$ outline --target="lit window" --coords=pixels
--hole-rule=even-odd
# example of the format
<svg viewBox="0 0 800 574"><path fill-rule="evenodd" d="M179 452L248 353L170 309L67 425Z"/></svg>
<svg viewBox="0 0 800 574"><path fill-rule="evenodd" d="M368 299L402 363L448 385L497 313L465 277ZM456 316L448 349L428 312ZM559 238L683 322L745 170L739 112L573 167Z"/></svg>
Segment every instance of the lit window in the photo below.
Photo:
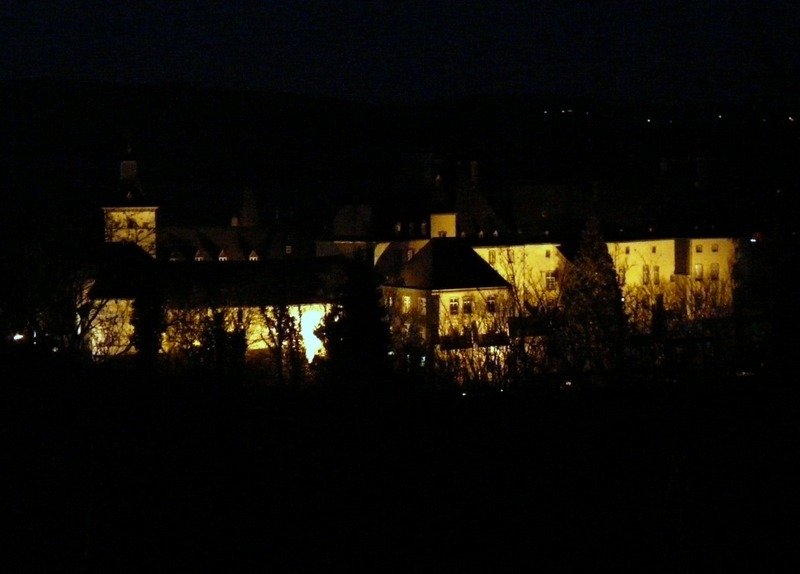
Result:
<svg viewBox="0 0 800 574"><path fill-rule="evenodd" d="M648 285L650 282L650 269L648 265L643 265L642 272L642 281L643 285Z"/></svg>
<svg viewBox="0 0 800 574"><path fill-rule="evenodd" d="M450 315L458 315L459 313L459 299L457 298L451 298L449 304L449 309Z"/></svg>
<svg viewBox="0 0 800 574"><path fill-rule="evenodd" d="M660 270L659 266L654 266L653 271L653 284L655 285L659 285L660 283Z"/></svg>
<svg viewBox="0 0 800 574"><path fill-rule="evenodd" d="M463 314L468 315L472 314L473 310L473 301L472 297L464 297L463 302Z"/></svg>
<svg viewBox="0 0 800 574"><path fill-rule="evenodd" d="M249 261L258 261L259 259L259 257L256 251L254 250L250 252L249 257Z"/></svg>
<svg viewBox="0 0 800 574"><path fill-rule="evenodd" d="M408 250L407 248L406 259L408 261L410 261L413 257L415 253L415 251L413 248L409 248Z"/></svg>
<svg viewBox="0 0 800 574"><path fill-rule="evenodd" d="M622 266L618 268L618 276L619 284L621 285L625 285L626 279L626 270L624 266Z"/></svg>
<svg viewBox="0 0 800 574"><path fill-rule="evenodd" d="M711 247L711 251L714 252L718 252L719 248L718 244L717 243L713 243Z"/></svg>
<svg viewBox="0 0 800 574"><path fill-rule="evenodd" d="M394 230L395 234L400 234L402 230L402 226L401 222L396 222L394 226Z"/></svg>
<svg viewBox="0 0 800 574"><path fill-rule="evenodd" d="M556 283L557 285L555 273L554 271L547 271L545 274L545 286L546 290L551 291L556 289Z"/></svg>
<svg viewBox="0 0 800 574"><path fill-rule="evenodd" d="M719 280L719 264L717 263L712 263L710 267L710 277L709 275L710 280L715 281Z"/></svg>
<svg viewBox="0 0 800 574"><path fill-rule="evenodd" d="M194 256L194 260L199 262L204 261L206 259L205 255L202 250L198 250Z"/></svg>
<svg viewBox="0 0 800 574"><path fill-rule="evenodd" d="M488 261L490 265L495 265L496 263L496 252L493 250L489 250L488 253Z"/></svg>
<svg viewBox="0 0 800 574"><path fill-rule="evenodd" d="M496 311L496 296L494 295L490 295L487 297L486 306L486 311L491 314L494 314Z"/></svg>
<svg viewBox="0 0 800 574"><path fill-rule="evenodd" d="M292 245L287 244L285 247L285 254L287 255L291 255L292 253Z"/></svg>
<svg viewBox="0 0 800 574"><path fill-rule="evenodd" d="M703 248L702 244L697 244L695 247L696 254L697 253L701 253L703 252Z"/></svg>
<svg viewBox="0 0 800 574"><path fill-rule="evenodd" d="M219 261L223 262L228 260L228 258L226 253L223 249L219 254L218 257L218 261Z"/></svg>
<svg viewBox="0 0 800 574"><path fill-rule="evenodd" d="M694 279L697 281L702 281L703 279L703 265L701 264L695 264L694 267Z"/></svg>
<svg viewBox="0 0 800 574"><path fill-rule="evenodd" d="M426 315L427 311L427 305L426 298L422 297L420 297L418 301L418 306L420 315Z"/></svg>
<svg viewBox="0 0 800 574"><path fill-rule="evenodd" d="M393 294L389 293L391 294L387 294L386 299L386 306L391 309L394 305L394 298Z"/></svg>
<svg viewBox="0 0 800 574"><path fill-rule="evenodd" d="M427 236L428 231L427 226L427 222L423 221L420 225L420 234L423 236Z"/></svg>
<svg viewBox="0 0 800 574"><path fill-rule="evenodd" d="M480 230L478 234L479 239L484 237L484 231L482 230Z"/></svg>
<svg viewBox="0 0 800 574"><path fill-rule="evenodd" d="M411 297L409 296L403 296L402 299L402 312L405 313L409 313L411 309Z"/></svg>

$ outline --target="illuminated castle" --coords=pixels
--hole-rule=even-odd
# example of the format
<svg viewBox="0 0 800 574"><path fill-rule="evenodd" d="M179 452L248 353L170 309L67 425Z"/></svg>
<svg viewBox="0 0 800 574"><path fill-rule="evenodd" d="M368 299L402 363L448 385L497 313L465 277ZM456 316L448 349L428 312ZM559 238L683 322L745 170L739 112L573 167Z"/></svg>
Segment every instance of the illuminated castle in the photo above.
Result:
<svg viewBox="0 0 800 574"><path fill-rule="evenodd" d="M97 274L87 286L83 325L88 331L88 347L94 357L103 357L135 353L134 326L135 301L144 297L155 298L166 307L164 330L159 349L164 353L187 354L207 345L207 332L215 325L228 333L240 333L249 353L257 353L273 346L285 333L276 332L275 323L297 332L308 361L324 350L314 331L331 305L332 282L346 263L339 258L311 256L310 244L297 241L293 234L276 226L261 226L251 197L245 196L242 210L225 226L184 227L163 226L158 223L158 207L141 189L136 160L128 159L121 163L118 201L103 207L105 243Z"/></svg>
<svg viewBox="0 0 800 574"><path fill-rule="evenodd" d="M547 331L536 317L558 304L560 281L575 254L577 235L564 232L557 238L546 229L536 229L536 221L518 220L514 234L479 194L476 162L469 163L469 175L462 177L448 199L439 192L442 177L436 174L434 194L428 212L411 213L405 220L384 220L384 232L359 238L344 228L338 237L318 243L319 252L359 253L371 248L375 266L385 279L383 292L393 334L402 347L417 353L420 363L433 360L472 379L503 377L509 341L523 341L530 353L542 352ZM625 310L632 327L642 334L650 331L655 310L662 310L667 317L696 323L729 315L732 309L734 268L739 240L713 234L692 237L663 235L651 228L634 235L621 229L605 236L625 302ZM530 214L533 201L521 192L513 211Z"/></svg>
<svg viewBox="0 0 800 574"><path fill-rule="evenodd" d="M346 261L361 260L373 265L384 278L383 297L393 337L399 348L415 349L419 363L437 362L464 372L466 377L502 377L509 343L513 338L535 348L547 334L536 323L537 312L558 302L559 281L574 255L575 237L515 230L496 215L477 187L477 164L453 194L437 193L441 179L437 174L432 201L402 219L379 221L371 206L346 206L335 218L332 236L317 240L314 251L284 231L261 226L249 201L228 227L161 227L157 222L158 206L147 200L138 183L136 162L127 159L121 166L122 202L103 208L107 261L86 295L92 301L90 348L95 357L133 352L133 310L137 293L147 292L148 285L158 285L160 297L168 301L161 351L186 352L204 344L203 327L216 320L224 331L241 333L251 354L267 348L275 341L275 310L282 309L297 323L309 361L323 350L314 332L333 301L323 286L341 275ZM616 270L630 322L646 332L656 309L692 320L721 316L731 311L737 239L710 234L702 237L668 237L649 229L639 235L621 233L605 239Z"/></svg>

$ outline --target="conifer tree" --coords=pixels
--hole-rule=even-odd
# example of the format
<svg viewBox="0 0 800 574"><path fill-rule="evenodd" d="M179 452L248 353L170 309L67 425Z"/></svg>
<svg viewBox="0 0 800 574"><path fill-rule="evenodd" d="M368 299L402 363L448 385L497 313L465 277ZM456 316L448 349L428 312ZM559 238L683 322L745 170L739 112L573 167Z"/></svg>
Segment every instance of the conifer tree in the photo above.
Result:
<svg viewBox="0 0 800 574"><path fill-rule="evenodd" d="M626 323L622 293L612 259L601 233L599 222L596 217L590 217L582 234L574 260L567 264L562 276L559 306L560 318L556 336L557 345L566 368L572 372L605 373L619 369L622 356Z"/></svg>
<svg viewBox="0 0 800 574"><path fill-rule="evenodd" d="M315 334L323 341L327 356L324 367L324 375L328 380L341 384L352 384L378 382L373 380L388 375L388 364L387 355L390 343L389 331L382 303L378 277L372 269L354 265L347 271L347 276L339 289L333 307Z"/></svg>

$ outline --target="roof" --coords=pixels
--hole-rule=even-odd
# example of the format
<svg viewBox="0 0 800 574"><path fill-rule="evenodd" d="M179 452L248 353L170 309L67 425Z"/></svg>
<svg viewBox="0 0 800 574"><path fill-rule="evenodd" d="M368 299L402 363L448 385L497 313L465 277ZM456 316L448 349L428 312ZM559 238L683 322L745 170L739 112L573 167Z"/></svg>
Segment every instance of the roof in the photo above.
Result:
<svg viewBox="0 0 800 574"><path fill-rule="evenodd" d="M456 238L433 238L406 263L401 268L396 284L409 287L432 290L499 287L506 288L511 285L473 250L468 243Z"/></svg>
<svg viewBox="0 0 800 574"><path fill-rule="evenodd" d="M170 304L177 307L203 305L238 306L259 306L329 302L335 293L330 287L340 276L337 272L339 268L335 259L296 259L298 260L232 261L221 263L172 262L162 264L159 276L166 297L170 300Z"/></svg>
<svg viewBox="0 0 800 574"><path fill-rule="evenodd" d="M131 260L127 257L112 265L107 259L99 265L90 295L93 299L134 298L144 288L155 289L173 307L233 306L261 306L329 302L337 293L336 285L343 280L347 262L335 257L327 258L248 261L204 262L187 261L183 262L155 261L135 245L116 243L111 250L117 252L137 250L145 257L129 267Z"/></svg>
<svg viewBox="0 0 800 574"><path fill-rule="evenodd" d="M132 243L122 242L105 242L98 247L93 257L94 277L95 281L89 294L91 298L98 299L117 298L121 299L133 298L150 276L155 263L151 256L138 246Z"/></svg>
<svg viewBox="0 0 800 574"><path fill-rule="evenodd" d="M158 229L157 248L158 258L162 260L193 261L197 253L201 252L208 258L216 260L223 252L228 261L248 261L251 253L255 251L259 258L282 258L285 254L286 245L293 245L293 254L297 255L299 251L309 254L313 251L313 247L307 240L299 243L299 237L283 231L261 227L229 226L210 226L208 227L164 227Z"/></svg>

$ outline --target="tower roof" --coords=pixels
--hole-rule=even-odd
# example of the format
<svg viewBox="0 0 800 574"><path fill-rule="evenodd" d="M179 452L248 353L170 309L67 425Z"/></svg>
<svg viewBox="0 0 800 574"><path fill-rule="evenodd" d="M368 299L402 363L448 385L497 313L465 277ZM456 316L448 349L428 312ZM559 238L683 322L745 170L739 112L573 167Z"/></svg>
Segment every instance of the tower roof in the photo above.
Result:
<svg viewBox="0 0 800 574"><path fill-rule="evenodd" d="M507 288L510 284L479 256L468 243L456 238L433 238L401 268L398 283L404 286L432 290L480 288Z"/></svg>

